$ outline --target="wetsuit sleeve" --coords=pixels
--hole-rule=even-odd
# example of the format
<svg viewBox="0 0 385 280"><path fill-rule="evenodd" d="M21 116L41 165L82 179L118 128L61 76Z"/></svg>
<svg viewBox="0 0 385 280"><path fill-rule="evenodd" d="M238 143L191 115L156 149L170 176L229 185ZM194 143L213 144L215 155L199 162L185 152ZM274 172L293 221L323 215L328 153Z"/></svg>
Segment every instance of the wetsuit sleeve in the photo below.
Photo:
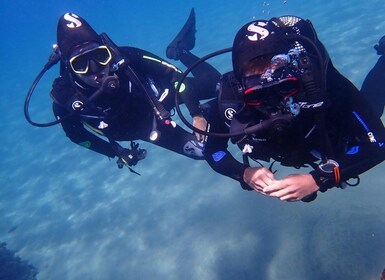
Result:
<svg viewBox="0 0 385 280"><path fill-rule="evenodd" d="M334 111L334 121L338 123L339 129L346 147L345 152L335 155L335 159L339 166L339 174L341 182L354 178L370 169L385 160L385 148L384 150L385 131L384 127L380 119L376 115L362 95L358 91L353 84L335 70L334 71L328 82L336 87L336 94L333 99L333 104L337 106ZM327 178L316 170L311 173L320 187L321 191L337 185L335 178Z"/></svg>
<svg viewBox="0 0 385 280"><path fill-rule="evenodd" d="M240 162L234 158L228 149L228 144L229 138L225 137L221 137L209 136L205 144L203 152L206 160L213 170L223 175L231 178L240 182L243 188L245 183L243 180L243 175L244 171L248 166ZM228 130L223 121L220 117L216 104L211 104L208 114L205 114L205 116L208 121L210 125L210 132L223 133L228 133Z"/></svg>
<svg viewBox="0 0 385 280"><path fill-rule="evenodd" d="M385 131L381 121L369 107L360 94L353 94L352 110L350 114L350 122L345 124L350 127L352 132L356 132L356 135L355 139L351 138L349 149L342 155L337 159L340 165L341 179L344 180L354 177L370 169L385 160L385 152L384 147L385 135Z"/></svg>
<svg viewBox="0 0 385 280"><path fill-rule="evenodd" d="M208 142L204 150L204 155L206 160L213 170L225 176L229 177L242 183L244 183L243 179L243 175L244 171L248 166L241 163L237 161L225 147L221 147L219 138L215 137L209 137ZM215 147L213 147L211 142L216 142Z"/></svg>
<svg viewBox="0 0 385 280"><path fill-rule="evenodd" d="M62 127L65 132L67 137L74 143L104 155L113 159L116 155L110 143L98 137L92 133L85 129L81 121L78 117L75 116L65 120L61 123ZM69 114L65 109L54 103L53 104L53 109L56 119L62 118Z"/></svg>

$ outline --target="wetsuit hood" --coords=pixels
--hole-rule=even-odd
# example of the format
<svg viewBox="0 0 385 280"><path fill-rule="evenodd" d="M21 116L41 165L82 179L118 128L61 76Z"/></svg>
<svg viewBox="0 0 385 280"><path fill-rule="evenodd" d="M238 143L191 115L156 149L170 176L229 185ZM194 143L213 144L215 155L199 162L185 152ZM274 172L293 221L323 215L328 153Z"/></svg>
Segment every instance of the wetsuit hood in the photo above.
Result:
<svg viewBox="0 0 385 280"><path fill-rule="evenodd" d="M237 33L233 43L232 60L235 77L241 82L242 76L247 68L247 64L257 58L263 57L267 57L279 54L286 53L293 48L312 56L320 56L318 59L322 60L322 65L326 68L329 57L326 50L318 39L315 31L310 21L294 16L286 15L288 16L275 17L268 20L254 20L244 25Z"/></svg>
<svg viewBox="0 0 385 280"><path fill-rule="evenodd" d="M102 45L102 42L99 36L91 26L84 19L73 13L67 13L60 17L57 28L57 43L63 59L68 60L71 52L75 47L83 43L88 42L93 42Z"/></svg>
<svg viewBox="0 0 385 280"><path fill-rule="evenodd" d="M287 42L284 31L272 21L264 20L257 20L245 24L238 32L234 40L233 44L232 59L234 72L237 79L240 80L246 63L258 57L282 53L287 53L291 46Z"/></svg>

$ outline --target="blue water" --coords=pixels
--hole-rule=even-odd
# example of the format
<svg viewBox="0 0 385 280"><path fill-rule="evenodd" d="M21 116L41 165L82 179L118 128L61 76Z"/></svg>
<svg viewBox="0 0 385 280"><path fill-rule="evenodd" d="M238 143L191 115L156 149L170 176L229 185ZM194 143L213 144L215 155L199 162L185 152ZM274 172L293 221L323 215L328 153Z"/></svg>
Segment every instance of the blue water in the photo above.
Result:
<svg viewBox="0 0 385 280"><path fill-rule="evenodd" d="M16 0L3 2L0 14L0 29L2 36L0 77L2 85L0 103L2 133L0 140L0 242L7 242L9 248L18 251L19 256L39 269L39 279L263 279L301 279L377 279L385 266L384 164L363 174L361 186L344 190L332 189L310 204L282 202L241 190L237 183L212 172L205 162L194 161L143 143L149 152L148 158L136 166L142 177L117 168L115 162L76 146L67 139L60 127L36 128L27 124L22 113L24 97L33 80L46 62L56 38L56 25L60 14L71 11L83 16L99 32L106 31L117 44L139 47L165 57L165 48L182 25L192 7L196 10L198 31L195 52L199 57L218 49L231 46L234 35L241 26L254 18L266 18L286 14L294 14L311 19L337 68L359 87L368 71L378 59L372 47L385 32L385 5L383 0L352 1L253 1L249 0L139 1L52 0L32 1ZM59 69L54 68L42 80L31 103L31 114L36 121L53 120L48 90ZM222 72L230 69L230 57L224 56L211 61ZM278 177L294 170L280 170Z"/></svg>

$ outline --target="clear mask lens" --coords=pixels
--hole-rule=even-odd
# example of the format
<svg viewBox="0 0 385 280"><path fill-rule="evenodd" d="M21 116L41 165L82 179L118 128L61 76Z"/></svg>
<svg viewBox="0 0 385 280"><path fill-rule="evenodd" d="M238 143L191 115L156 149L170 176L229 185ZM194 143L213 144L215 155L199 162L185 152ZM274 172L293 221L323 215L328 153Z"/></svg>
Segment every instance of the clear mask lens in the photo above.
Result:
<svg viewBox="0 0 385 280"><path fill-rule="evenodd" d="M300 87L298 79L294 77L291 77L286 79L262 85L257 85L249 88L244 91L244 100L246 104L253 106L262 106L260 105L276 106L283 100L293 95L298 92Z"/></svg>
<svg viewBox="0 0 385 280"><path fill-rule="evenodd" d="M299 72L297 59L298 61L299 51L292 49L286 54L279 54L272 57L270 61L270 65L265 69L264 69L262 74L249 76L243 79L243 84L245 89L244 94L244 99L247 104L255 106L266 105L275 106L284 99L298 92L300 88L300 84L298 78Z"/></svg>

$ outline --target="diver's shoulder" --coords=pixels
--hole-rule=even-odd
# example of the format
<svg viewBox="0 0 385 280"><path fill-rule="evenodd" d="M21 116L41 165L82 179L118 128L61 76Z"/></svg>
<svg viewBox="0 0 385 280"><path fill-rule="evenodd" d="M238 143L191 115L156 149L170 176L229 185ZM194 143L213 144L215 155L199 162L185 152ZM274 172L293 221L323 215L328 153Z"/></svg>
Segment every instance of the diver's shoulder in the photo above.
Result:
<svg viewBox="0 0 385 280"><path fill-rule="evenodd" d="M158 58L161 59L158 56L146 50L140 48L128 46L122 46L118 47L120 52L126 56L129 57L139 57L137 58L150 57Z"/></svg>

